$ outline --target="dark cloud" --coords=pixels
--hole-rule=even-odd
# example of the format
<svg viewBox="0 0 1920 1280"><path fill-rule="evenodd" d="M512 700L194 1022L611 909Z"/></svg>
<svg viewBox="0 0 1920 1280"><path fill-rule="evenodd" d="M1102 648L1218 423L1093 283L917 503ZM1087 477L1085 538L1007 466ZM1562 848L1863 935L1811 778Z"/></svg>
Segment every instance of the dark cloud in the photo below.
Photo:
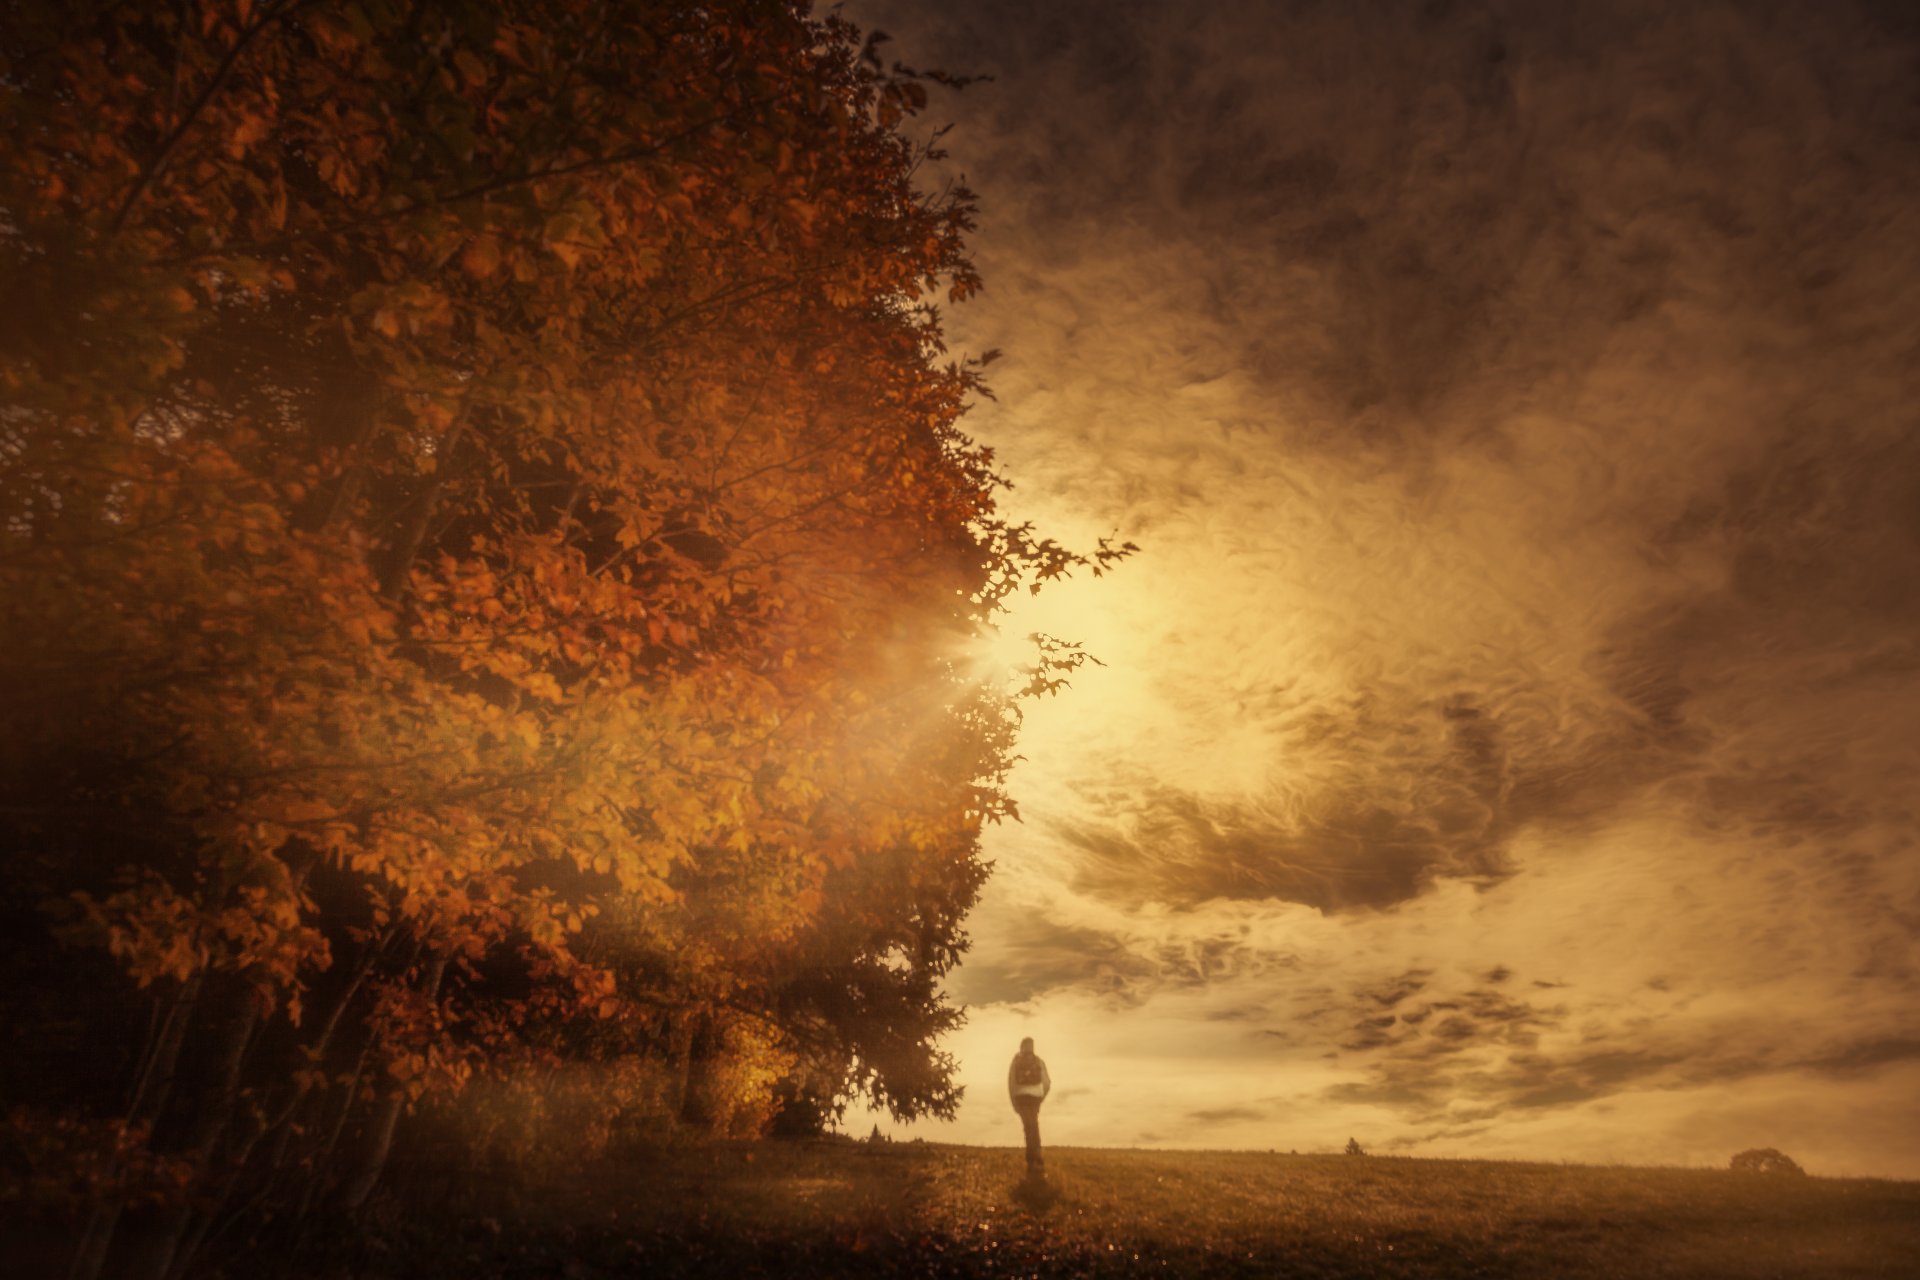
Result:
<svg viewBox="0 0 1920 1280"><path fill-rule="evenodd" d="M995 916L989 958L969 963L956 973L952 988L959 999L972 1003L1022 1002L1062 987L1092 993L1123 1005L1136 1003L1157 992L1199 991L1223 982L1270 980L1298 969L1297 958L1268 948L1256 948L1235 933L1151 943L1060 920L1043 910L1027 908L1004 911ZM1251 1020L1262 1014L1257 1004L1208 1010L1209 1021Z"/></svg>
<svg viewBox="0 0 1920 1280"><path fill-rule="evenodd" d="M1191 938L1159 945L1150 950L1158 983L1168 987L1204 987L1230 980L1268 977L1297 968L1294 957L1250 946L1244 938L1235 935ZM1251 1016L1251 1011L1213 1010L1211 1016L1217 1018Z"/></svg>
<svg viewBox="0 0 1920 1280"><path fill-rule="evenodd" d="M1329 1087L1322 1095L1324 1101L1385 1107L1402 1113L1413 1124L1431 1124L1444 1116L1453 1122L1487 1120L1518 1110L1542 1110L1577 1106L1633 1090L1730 1086L1758 1076L1780 1077L1807 1073L1857 1079L1890 1065L1920 1060L1920 1039L1895 1036L1854 1041L1814 1053L1793 1053L1775 1045L1747 1047L1702 1044L1687 1052L1670 1049L1612 1048L1551 1054L1524 1050L1506 1053L1492 1063L1461 1052L1472 1045L1451 1043L1438 1056L1427 1047L1394 1040L1368 1067L1363 1079ZM1483 1039L1483 1026L1457 1040ZM1458 1014L1456 1026L1472 1026L1472 1020ZM1538 1021L1531 1013L1515 1020Z"/></svg>
<svg viewBox="0 0 1920 1280"><path fill-rule="evenodd" d="M1214 899L1272 899L1303 903L1325 911L1386 907L1413 897L1439 876L1470 877L1491 884L1509 873L1504 844L1509 833L1496 765L1489 759L1483 734L1463 732L1458 756L1437 763L1419 807L1385 804L1357 778L1351 794L1326 793L1312 814L1290 815L1248 804L1205 799L1145 779L1115 804L1121 821L1106 826L1058 821L1053 830L1077 854L1076 887L1102 896L1190 905Z"/></svg>
<svg viewBox="0 0 1920 1280"><path fill-rule="evenodd" d="M1191 1121L1204 1124L1217 1124L1237 1121L1258 1120L1266 1118L1267 1112L1257 1108L1241 1106L1196 1110L1189 1112L1187 1118Z"/></svg>
<svg viewBox="0 0 1920 1280"><path fill-rule="evenodd" d="M1364 1018L1354 1025L1352 1038L1341 1043L1340 1048L1351 1051L1363 1051L1393 1043L1395 1038L1390 1031L1400 1020L1394 1015L1388 1014L1373 1018Z"/></svg>
<svg viewBox="0 0 1920 1280"><path fill-rule="evenodd" d="M1267 1015L1269 1011L1263 1006L1252 1005L1208 1010L1201 1016L1208 1022L1242 1022L1256 1020Z"/></svg>
<svg viewBox="0 0 1920 1280"><path fill-rule="evenodd" d="M1535 1110L1578 1105L1642 1083L1672 1067L1679 1059L1671 1055L1615 1051L1560 1059L1529 1052L1509 1053L1493 1067L1462 1059L1437 1064L1431 1056L1393 1057L1374 1064L1364 1080L1334 1086L1325 1092L1326 1101L1385 1106L1402 1113L1414 1124L1429 1124L1446 1117L1455 1122L1486 1120L1507 1113L1510 1109Z"/></svg>
<svg viewBox="0 0 1920 1280"><path fill-rule="evenodd" d="M990 959L965 965L956 974L952 984L957 998L970 1003L1021 1002L1051 990L1067 987L1088 990L1123 1000L1132 998L1136 988L1156 980L1159 968L1148 958L1135 953L1122 938L1095 929L1058 922L1041 912L1007 912L996 920L994 944Z"/></svg>
<svg viewBox="0 0 1920 1280"><path fill-rule="evenodd" d="M1828 1053L1808 1059L1803 1065L1813 1070L1843 1076L1862 1074L1889 1064L1920 1059L1920 1038L1907 1036L1868 1040L1850 1044Z"/></svg>
<svg viewBox="0 0 1920 1280"><path fill-rule="evenodd" d="M1564 1006L1544 1007L1513 999L1490 987L1469 989L1446 998L1424 998L1431 974L1427 971L1414 971L1386 983L1358 989L1353 993L1354 1018L1339 1047L1354 1054L1386 1049L1398 1057L1426 1062L1493 1045L1524 1051L1532 1048L1542 1030L1560 1025L1566 1016Z"/></svg>
<svg viewBox="0 0 1920 1280"><path fill-rule="evenodd" d="M1157 4L1064 0L1042 7L980 2L938 13L871 5L882 22L904 21L939 58L1000 77L965 101L969 168L1001 200L1008 231L1048 247L1108 248L1097 232L1139 224L1204 245L1259 246L1273 278L1297 261L1330 277L1314 295L1316 329L1270 334L1274 305L1258 274L1218 270L1192 310L1246 336L1236 358L1290 394L1309 384L1342 424L1333 439L1361 440L1350 419L1379 408L1371 427L1397 437L1438 428L1474 433L1444 402L1535 383L1617 329L1696 289L1702 275L1781 305L1844 299L1850 248L1885 234L1884 210L1915 178L1885 162L1914 148L1900 61L1859 59L1872 19L1835 3L1817 24L1789 5L1709 5L1493 3L1439 11L1421 2L1210 6L1204 21Z"/></svg>
<svg viewBox="0 0 1920 1280"><path fill-rule="evenodd" d="M1363 1005L1368 1002L1385 1007L1393 1007L1422 991L1434 974L1431 969L1415 969L1383 982L1360 988L1355 994Z"/></svg>

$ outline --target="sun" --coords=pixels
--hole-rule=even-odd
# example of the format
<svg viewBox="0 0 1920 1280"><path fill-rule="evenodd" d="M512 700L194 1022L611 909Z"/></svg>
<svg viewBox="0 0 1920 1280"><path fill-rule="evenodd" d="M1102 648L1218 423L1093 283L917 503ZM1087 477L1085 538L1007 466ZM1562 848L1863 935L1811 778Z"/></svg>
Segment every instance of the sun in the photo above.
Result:
<svg viewBox="0 0 1920 1280"><path fill-rule="evenodd" d="M986 623L981 625L965 647L964 665L970 679L994 687L1012 691L1025 684L1040 665L1042 654L1040 633L1004 620L1000 624Z"/></svg>

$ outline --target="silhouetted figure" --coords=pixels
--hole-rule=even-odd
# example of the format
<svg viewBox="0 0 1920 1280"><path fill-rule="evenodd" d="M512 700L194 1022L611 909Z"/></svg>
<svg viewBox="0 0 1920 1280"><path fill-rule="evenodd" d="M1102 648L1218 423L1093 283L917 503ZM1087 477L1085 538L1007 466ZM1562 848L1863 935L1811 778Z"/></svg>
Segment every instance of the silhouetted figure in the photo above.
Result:
<svg viewBox="0 0 1920 1280"><path fill-rule="evenodd" d="M1045 1063L1034 1053L1034 1041L1029 1036L1021 1041L1020 1049L1010 1064L1008 1083L1010 1099L1014 1108L1021 1118L1025 1136L1027 1166L1030 1174L1043 1172L1043 1164L1039 1128L1039 1110L1051 1088L1051 1079Z"/></svg>

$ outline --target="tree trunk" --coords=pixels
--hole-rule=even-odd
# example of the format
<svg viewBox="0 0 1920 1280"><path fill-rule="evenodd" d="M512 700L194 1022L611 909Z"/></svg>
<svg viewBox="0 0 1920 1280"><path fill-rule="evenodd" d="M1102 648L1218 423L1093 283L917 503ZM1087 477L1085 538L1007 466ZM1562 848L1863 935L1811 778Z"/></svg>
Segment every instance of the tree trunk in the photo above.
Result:
<svg viewBox="0 0 1920 1280"><path fill-rule="evenodd" d="M187 979L169 1002L154 1047L141 1069L128 1102L128 1123L152 1123L165 1106L171 1094L187 1032L202 987L203 975L197 972ZM68 1272L69 1280L96 1280L102 1269L124 1209L124 1200L118 1197L93 1205L83 1228Z"/></svg>
<svg viewBox="0 0 1920 1280"><path fill-rule="evenodd" d="M198 1106L187 1134L185 1152L195 1173L184 1201L161 1214L157 1230L133 1261L128 1273L136 1280L164 1280L189 1261L179 1248L194 1220L196 1195L207 1183L216 1152L236 1110L247 1052L260 1021L261 1005L258 996L244 983L238 993L239 1006L222 1030L212 1069L212 1086Z"/></svg>
<svg viewBox="0 0 1920 1280"><path fill-rule="evenodd" d="M258 971L241 973L236 995L239 1004L222 1030L210 1071L211 1088L199 1103L183 1145L193 1173L184 1202L162 1215L160 1231L130 1273L138 1280L162 1280L183 1275L205 1233L233 1192L238 1172L238 1161L221 1147L228 1141L240 1100L247 1059L268 1007L255 983L263 977ZM283 850L290 886L297 895L319 858L318 850L302 841L293 841Z"/></svg>
<svg viewBox="0 0 1920 1280"><path fill-rule="evenodd" d="M104 1263L125 1203L116 1197L113 1201L96 1204L90 1211L69 1269L69 1280L96 1280Z"/></svg>
<svg viewBox="0 0 1920 1280"><path fill-rule="evenodd" d="M293 1217L298 1227L293 1248L295 1256L306 1240L310 1213L323 1179L331 1164L353 1110L353 1106L372 1046L370 1041L362 1046L346 1084L341 1104L329 1129L327 1138L317 1154Z"/></svg>
<svg viewBox="0 0 1920 1280"><path fill-rule="evenodd" d="M407 1100L405 1090L393 1090L379 1099L370 1118L359 1156L352 1171L345 1180L338 1197L339 1207L349 1212L357 1211L367 1200L382 1174L391 1151L393 1136ZM418 986L420 993L429 1000L437 998L447 963L446 955L434 955L422 973Z"/></svg>
<svg viewBox="0 0 1920 1280"><path fill-rule="evenodd" d="M153 1053L144 1065L129 1101L128 1118L131 1123L151 1122L165 1106L173 1086L180 1054L204 977L197 972L183 983L168 1007Z"/></svg>
<svg viewBox="0 0 1920 1280"><path fill-rule="evenodd" d="M672 1064L672 1075L674 1091L671 1101L670 1112L674 1123L680 1123L689 1103L691 1076L691 1023L689 1014L682 1010L673 1010L667 1014L667 1047L669 1059Z"/></svg>
<svg viewBox="0 0 1920 1280"><path fill-rule="evenodd" d="M447 433L440 450L432 480L418 497L416 509L396 539L380 581L381 594L389 598L397 598L404 592L413 562L417 557L438 508L439 501L446 488L446 478L450 475L453 457L464 436L464 425L456 425Z"/></svg>
<svg viewBox="0 0 1920 1280"><path fill-rule="evenodd" d="M682 1015L688 1024L677 1047L683 1055L681 1071L681 1096L678 1116L681 1123L704 1134L712 1132L718 1117L715 1112L711 1076L717 1046L712 1019L704 1012L695 1011Z"/></svg>

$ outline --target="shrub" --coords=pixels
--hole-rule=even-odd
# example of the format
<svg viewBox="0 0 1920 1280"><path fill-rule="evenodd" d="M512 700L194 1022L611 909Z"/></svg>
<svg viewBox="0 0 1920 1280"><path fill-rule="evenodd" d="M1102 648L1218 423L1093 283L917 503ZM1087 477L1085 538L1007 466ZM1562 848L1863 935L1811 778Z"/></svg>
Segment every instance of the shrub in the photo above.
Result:
<svg viewBox="0 0 1920 1280"><path fill-rule="evenodd" d="M1777 1149L1769 1148L1756 1148L1743 1151L1733 1156L1730 1163L1731 1170L1775 1174L1804 1175L1804 1171L1794 1160Z"/></svg>

